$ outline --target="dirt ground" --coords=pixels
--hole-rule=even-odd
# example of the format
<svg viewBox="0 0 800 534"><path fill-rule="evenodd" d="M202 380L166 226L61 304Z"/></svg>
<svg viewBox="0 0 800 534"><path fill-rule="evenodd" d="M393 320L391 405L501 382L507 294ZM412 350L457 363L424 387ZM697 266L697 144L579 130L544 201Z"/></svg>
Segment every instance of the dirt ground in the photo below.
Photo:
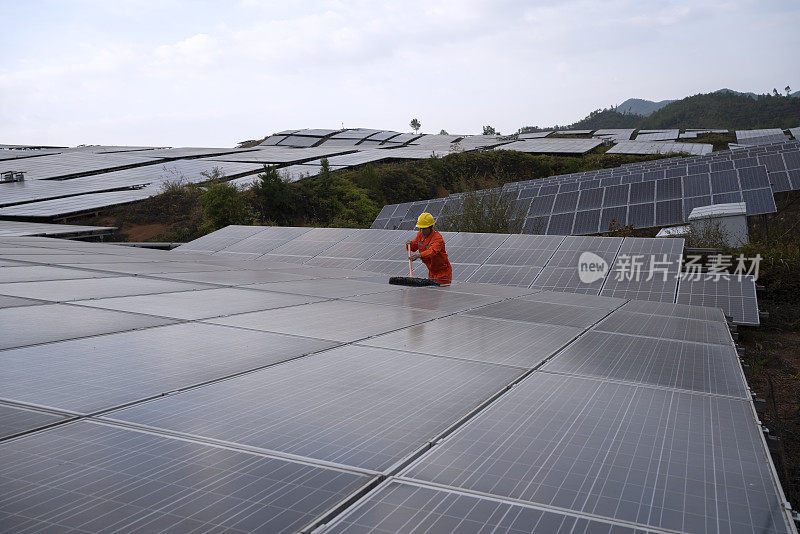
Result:
<svg viewBox="0 0 800 534"><path fill-rule="evenodd" d="M778 439L778 452L772 455L787 498L795 510L800 509L800 303L787 303L777 304L767 300L759 300L760 310L769 312L769 317L759 328L741 327L739 343L745 349L744 360L748 383L758 398L766 399L766 413L759 416L764 424Z"/></svg>

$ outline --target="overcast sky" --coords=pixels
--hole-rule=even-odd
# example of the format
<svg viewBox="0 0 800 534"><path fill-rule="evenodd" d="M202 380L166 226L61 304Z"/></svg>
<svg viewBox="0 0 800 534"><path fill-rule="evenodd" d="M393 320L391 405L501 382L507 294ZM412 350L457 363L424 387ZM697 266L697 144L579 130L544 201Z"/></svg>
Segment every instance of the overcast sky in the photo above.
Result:
<svg viewBox="0 0 800 534"><path fill-rule="evenodd" d="M411 117L420 118L423 132L478 133L486 123L508 134L525 125L569 124L593 110L618 104L630 97L657 100L679 98L724 87L761 93L790 86L800 90L800 0L665 1L637 0L514 1L510 0L395 1L149 0L0 0L0 143L226 146L288 128L364 127L408 131Z"/></svg>

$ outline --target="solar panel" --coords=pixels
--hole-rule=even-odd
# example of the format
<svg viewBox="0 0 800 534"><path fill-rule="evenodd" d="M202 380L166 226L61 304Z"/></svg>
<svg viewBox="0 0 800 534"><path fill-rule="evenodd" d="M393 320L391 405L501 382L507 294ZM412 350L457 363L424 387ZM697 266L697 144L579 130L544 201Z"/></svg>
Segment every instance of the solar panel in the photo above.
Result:
<svg viewBox="0 0 800 534"><path fill-rule="evenodd" d="M549 224L547 228L547 234L554 235L566 235L572 233L572 229L575 216L574 211L569 213L564 213L551 215Z"/></svg>
<svg viewBox="0 0 800 534"><path fill-rule="evenodd" d="M647 203L645 204L633 204L628 207L627 224L636 228L647 228L655 225L655 215L654 211L655 205L652 203Z"/></svg>
<svg viewBox="0 0 800 534"><path fill-rule="evenodd" d="M559 213L572 212L576 211L579 193L578 191L570 191L572 192L559 193L556 197L553 205L552 212L553 214Z"/></svg>
<svg viewBox="0 0 800 534"><path fill-rule="evenodd" d="M575 216L574 224L572 229L572 233L577 235L597 233L599 228L601 213L601 209L593 209L595 210L578 211Z"/></svg>
<svg viewBox="0 0 800 534"><path fill-rule="evenodd" d="M701 276L683 275L679 282L677 298L678 303L717 308L721 308L726 315L731 317L733 322L738 324L759 325L759 316L754 277L751 275L718 277L712 276Z"/></svg>
<svg viewBox="0 0 800 534"><path fill-rule="evenodd" d="M350 298L349 300L360 302L397 306L427 310L453 313L468 310L498 301L500 298L496 297L477 295L452 291L443 291L432 288L424 288L419 290L415 289L407 289L398 291L374 293Z"/></svg>
<svg viewBox="0 0 800 534"><path fill-rule="evenodd" d="M373 470L387 469L418 449L457 419L522 373L522 369L368 347L346 346L292 361L285 364L142 404L113 413L110 417L171 430ZM348 316L341 321L353 321Z"/></svg>
<svg viewBox="0 0 800 534"><path fill-rule="evenodd" d="M682 223L684 221L683 214L683 203L681 199L676 199L663 202L656 202L656 213L655 226L665 226Z"/></svg>
<svg viewBox="0 0 800 534"><path fill-rule="evenodd" d="M491 318L512 320L522 322L546 324L584 328L589 327L607 314L607 310L546 302L537 302L525 300L512 300L486 306L466 313L470 315Z"/></svg>
<svg viewBox="0 0 800 534"><path fill-rule="evenodd" d="M679 317L658 316L641 313L636 313L620 310L597 325L595 329L601 331L682 341L731 345L730 334L725 324L714 321L704 321Z"/></svg>
<svg viewBox="0 0 800 534"><path fill-rule="evenodd" d="M312 228L272 227L255 227L261 230L233 243L229 243L218 251L223 254L240 255L243 257L256 257L261 256L290 241L310 231ZM178 249L187 247L184 245Z"/></svg>
<svg viewBox="0 0 800 534"><path fill-rule="evenodd" d="M335 346L334 342L198 323L188 323L61 342L58 346L40 345L5 351L3 357L4 372L0 380L3 399L75 413L90 413L115 407L272 364ZM58 351L59 358L52 358L54 349Z"/></svg>
<svg viewBox="0 0 800 534"><path fill-rule="evenodd" d="M691 305L666 302L630 301L624 305L623 310L632 312L677 317L684 317L692 319L697 319L709 321L726 322L725 316L720 308Z"/></svg>
<svg viewBox="0 0 800 534"><path fill-rule="evenodd" d="M656 183L659 183L659 188L661 188L660 182L644 182L632 183L630 189L630 203L638 203L651 202L655 200L655 187ZM659 195L663 192L659 189ZM679 187L677 191L681 191Z"/></svg>
<svg viewBox="0 0 800 534"><path fill-rule="evenodd" d="M228 248L235 244L261 232L265 231L264 227L250 226L231 225L214 232L206 235L187 243L178 246L176 250L184 251L215 252Z"/></svg>
<svg viewBox="0 0 800 534"><path fill-rule="evenodd" d="M355 229L337 228L315 228L270 251L265 257L265 259L275 259L284 258L288 256L293 256L307 259L322 253L355 232Z"/></svg>
<svg viewBox="0 0 800 534"><path fill-rule="evenodd" d="M742 191L742 196L747 208L747 215L763 214L776 212L777 208L774 199L774 194L772 188L767 188Z"/></svg>
<svg viewBox="0 0 800 534"><path fill-rule="evenodd" d="M627 205L629 202L629 198L630 184L620 184L622 185L612 186L606 188L603 203L603 207L613 207Z"/></svg>
<svg viewBox="0 0 800 534"><path fill-rule="evenodd" d="M560 244L550 260L547 264L548 268L556 267L567 268L567 267L577 271L579 266L579 259L583 254L588 252L600 256L606 263L610 265L616 256L623 242L623 238L619 237L604 238L598 237L589 237L567 236Z"/></svg>
<svg viewBox="0 0 800 534"><path fill-rule="evenodd" d="M90 298L98 298L177 291L187 291L208 288L202 285L160 280L128 277L122 278L111 277L104 278L4 283L0 284L0 294L35 299L49 300L56 302L71 301Z"/></svg>
<svg viewBox="0 0 800 534"><path fill-rule="evenodd" d="M125 313L114 311L88 308L62 304L46 304L38 306L29 306L0 309L0 322L3 326L4 335L0 339L0 349L5 349L110 333L168 324L174 322L168 319ZM30 328L34 325L46 325L46 328Z"/></svg>
<svg viewBox="0 0 800 534"><path fill-rule="evenodd" d="M739 190L740 187L736 171L729 170L727 171L718 171L710 173L712 191L714 194L723 193Z"/></svg>
<svg viewBox="0 0 800 534"><path fill-rule="evenodd" d="M674 302L677 289L677 275L680 270L683 247L683 239L663 238L654 239L640 238L636 239L626 238L622 244L601 291L600 295L642 300Z"/></svg>
<svg viewBox="0 0 800 534"><path fill-rule="evenodd" d="M584 154L603 144L601 139L574 139L552 138L540 138L538 139L527 139L514 142L497 147L493 150L511 150L532 153L561 153Z"/></svg>
<svg viewBox="0 0 800 534"><path fill-rule="evenodd" d="M459 315L438 320L369 339L362 343L374 346L442 356L529 368L534 367L572 340L582 329L571 327L535 324L525 324L509 321L501 321L480 317L463 316Z"/></svg>
<svg viewBox="0 0 800 534"><path fill-rule="evenodd" d="M542 370L561 373L682 389L704 393L732 396L744 399L749 398L749 393L740 368L735 350L729 346L682 342L602 332L590 331L562 351L553 359L543 366Z"/></svg>
<svg viewBox="0 0 800 534"><path fill-rule="evenodd" d="M241 314L208 321L219 324L346 342L353 341L381 333L388 328L400 328L431 320L443 315L427 311L346 301L326 301L309 305ZM406 260L405 266L407 274L408 265Z"/></svg>
<svg viewBox="0 0 800 534"><path fill-rule="evenodd" d="M205 309L235 315L197 322L142 326L119 333L80 331L81 339L63 335L60 342L4 350L3 399L40 406L42 413L87 413L116 408L103 417L128 422L154 436L168 431L180 441L233 446L269 455L271 451L313 459L314 464L339 463L361 470L382 470L389 478L414 457L423 462L488 412L493 414L487 423L515 453L468 468L470 480L492 481L492 486L443 488L451 492L478 491L482 500L518 498L503 492L522 480L539 494L514 506L563 506L545 499L558 495L571 503L561 513L614 523L625 521L679 531L698 518L669 504L675 492L685 501L685 479L675 480L672 473L702 473L707 461L685 453L686 427L704 436L725 431L737 437L744 426L759 435L746 394L735 388L743 383L733 352L731 337L719 310L676 304L674 291L669 302L629 303L622 299L455 282L450 288L398 288L367 272L285 264L275 259L250 261L230 255L150 251L115 246L42 239L0 238L2 261L20 258L147 274L140 282L187 279L229 285L247 284L248 289L204 289L169 293L214 295L223 290L228 297L183 306L202 316ZM561 269L576 276L575 257L592 249L611 263L620 239L459 234L444 234L454 249L496 248L487 258L506 255L525 269ZM749 508L773 510L764 501L781 498L761 441L757 456L725 457L705 440L703 444L720 469L738 473L745 465L748 484L754 467L768 476L770 485L743 487L735 477L719 476L704 511L737 502L731 509L751 520ZM493 411L497 404L540 375L570 379L524 405L524 410L562 410L551 420L504 426L509 410ZM356 230L330 249L346 256L316 256L313 261L354 260L346 257L382 242L399 250L385 260L406 269L400 245L408 233ZM331 300L237 314L236 291L267 296L260 305L273 306L274 288L283 296ZM750 418L731 431L729 408L711 417L680 403L688 395L709 403L734 400L747 408ZM681 256L682 240L623 239L620 251ZM73 290L49 281L39 297L70 298L72 290L101 293L113 285L103 279L78 279ZM640 465L648 466L648 482L626 491L618 484ZM659 523L650 523L650 509L631 520L614 514L656 502ZM147 300L147 313L161 314L160 294L121 298ZM630 388L616 396L590 393L595 383ZM83 478L62 463L57 468L61 483ZM572 390L590 391L583 408L572 402ZM652 404L635 390L674 396ZM546 458L535 471L528 470L530 450ZM160 477L146 489L161 496L169 491ZM630 459L637 445L642 458L668 457L670 463ZM471 445L453 466L457 472L476 449ZM136 282L118 277L120 291L135 291ZM546 366L518 384L514 381L547 359ZM527 438L538 431L551 440L549 447ZM665 493L664 501L647 499L648 487ZM34 322L31 315L10 326L21 331ZM471 273L478 265L454 263L454 271ZM656 286L640 283L629 291L653 291ZM378 521L395 521L385 510L377 510ZM596 424L570 415L594 413ZM475 417L464 423L462 416L481 406ZM16 311L51 306L47 304L10 308ZM34 320L58 323L53 313ZM169 528L141 521L133 527ZM340 342L356 342L348 347L329 348ZM57 419L55 429L73 426ZM271 508L264 519L273 519L277 512ZM675 422L675 429L653 413ZM663 467L663 484L654 478ZM451 510L452 518L469 513ZM664 438L667 450L655 440Z"/></svg>
<svg viewBox="0 0 800 534"><path fill-rule="evenodd" d="M485 234L477 233L461 232L453 235L449 235L445 237L445 246L451 263L457 263L474 264L479 265L485 262L508 238L508 234Z"/></svg>
<svg viewBox="0 0 800 534"><path fill-rule="evenodd" d="M531 375L402 473L405 477L506 498L677 531L706 532L708 528L715 530L789 532L757 426L749 402L737 399L542 373Z"/></svg>
<svg viewBox="0 0 800 534"><path fill-rule="evenodd" d="M625 226L627 223L627 214L628 210L627 206L619 206L621 207L605 208L601 211L601 214L599 230L604 232L611 230L612 224L616 226Z"/></svg>
<svg viewBox="0 0 800 534"><path fill-rule="evenodd" d="M525 287L529 287L536 276L541 271L541 267L537 267L524 265L492 265L486 264L479 267L468 280L473 283L492 284L508 286Z"/></svg>
<svg viewBox="0 0 800 534"><path fill-rule="evenodd" d="M701 174L689 176L685 176L682 178L683 184L683 190L686 197L691 197L707 195L711 195L710 180L709 172L704 174Z"/></svg>
<svg viewBox="0 0 800 534"><path fill-rule="evenodd" d="M0 453L3 467L0 491L5 497L4 525L24 526L30 533L77 530L87 532L118 530L128 532L188 532L194 530L224 530L287 533L297 531L315 520L368 482L370 477L362 474L197 443L154 434L83 421L58 427L1 444Z"/></svg>
<svg viewBox="0 0 800 534"><path fill-rule="evenodd" d="M0 404L0 440L13 436L65 421L68 416L3 404Z"/></svg>
<svg viewBox="0 0 800 534"><path fill-rule="evenodd" d="M75 301L79 305L110 310L114 310L179 319L203 319L227 315L308 303L319 299L273 292L257 291L235 288L220 288L192 291L118 297Z"/></svg>
<svg viewBox="0 0 800 534"><path fill-rule="evenodd" d="M616 534L639 534L644 532L626 525L610 524L595 520L524 504L509 502L467 494L448 488L435 488L422 485L414 481L399 481L393 480L368 497L349 513L331 523L330 529L324 531L333 534L348 532L391 532L401 534L418 534L424 532L491 532L497 534L507 534L525 532L569 532L577 534L595 532L612 532Z"/></svg>

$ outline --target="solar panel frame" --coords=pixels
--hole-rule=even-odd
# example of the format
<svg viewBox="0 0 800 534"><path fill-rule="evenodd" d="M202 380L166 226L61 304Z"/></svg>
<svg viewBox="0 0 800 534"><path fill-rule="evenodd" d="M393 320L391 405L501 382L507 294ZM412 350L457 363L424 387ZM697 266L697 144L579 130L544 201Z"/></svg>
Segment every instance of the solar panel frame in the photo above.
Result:
<svg viewBox="0 0 800 534"><path fill-rule="evenodd" d="M735 324L758 326L760 322L754 276L750 275L712 276L706 275L698 277L689 275L685 275L680 278L676 302L698 306L705 306L722 309L726 315L730 316Z"/></svg>
<svg viewBox="0 0 800 534"><path fill-rule="evenodd" d="M543 371L621 381L630 383L682 389L699 393L722 395L749 400L750 394L739 365L736 351L730 346L673 341L595 331L589 331L567 347L542 367Z"/></svg>
<svg viewBox="0 0 800 534"><path fill-rule="evenodd" d="M79 529L85 532L116 530L128 532L153 531L186 532L199 529L282 532L293 532L312 524L328 510L337 506L372 480L369 475L308 464L87 421L80 421L29 435L1 444L0 452L4 464L2 487L9 510L6 516L9 524L24 525L31 532Z"/></svg>
<svg viewBox="0 0 800 534"><path fill-rule="evenodd" d="M620 524L613 524L524 504L483 497L442 487L430 487L417 482L395 479L382 486L345 514L332 522L324 532L334 534L357 531L364 532L391 532L401 534L419 534L423 532L491 532L497 534L507 534L518 533L525 529L532 532L567 532L588 534L592 532L612 532L616 534L643 534L644 531Z"/></svg>
<svg viewBox="0 0 800 534"><path fill-rule="evenodd" d="M451 424L523 373L522 369L363 346L349 345L288 362L284 364L114 412L103 418L131 422L204 437L370 470L385 470L412 454ZM203 414L196 413L197 402L203 405ZM239 409L243 405L251 407L243 411Z"/></svg>
<svg viewBox="0 0 800 534"><path fill-rule="evenodd" d="M750 403L730 398L536 372L401 473L403 477L561 509L573 510L646 526L683 531L705 531L708 526L738 530L760 529L765 525L777 532L791 531L776 487ZM721 496L706 502L709 483ZM725 486L719 482L720 470L725 471ZM686 428L686 416L695 423ZM716 447L706 445L712 438Z"/></svg>

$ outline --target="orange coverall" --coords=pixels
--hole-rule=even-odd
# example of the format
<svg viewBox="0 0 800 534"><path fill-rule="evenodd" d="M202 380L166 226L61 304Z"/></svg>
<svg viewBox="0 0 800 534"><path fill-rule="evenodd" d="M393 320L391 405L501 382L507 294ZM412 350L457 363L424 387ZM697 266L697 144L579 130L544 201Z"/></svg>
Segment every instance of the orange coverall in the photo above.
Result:
<svg viewBox="0 0 800 534"><path fill-rule="evenodd" d="M452 277L452 268L445 250L445 243L439 231L433 230L426 240L421 231L417 233L416 237L411 241L411 252L419 251L422 260L429 270L429 278L440 283L451 283Z"/></svg>

